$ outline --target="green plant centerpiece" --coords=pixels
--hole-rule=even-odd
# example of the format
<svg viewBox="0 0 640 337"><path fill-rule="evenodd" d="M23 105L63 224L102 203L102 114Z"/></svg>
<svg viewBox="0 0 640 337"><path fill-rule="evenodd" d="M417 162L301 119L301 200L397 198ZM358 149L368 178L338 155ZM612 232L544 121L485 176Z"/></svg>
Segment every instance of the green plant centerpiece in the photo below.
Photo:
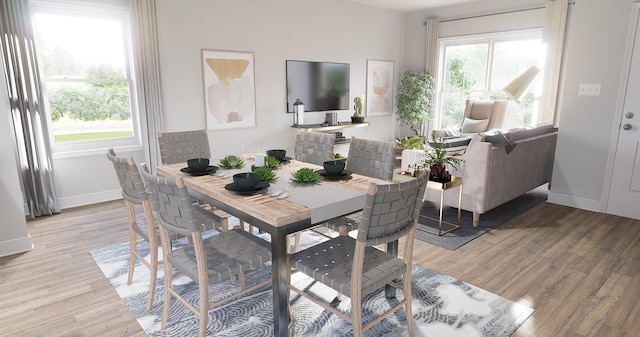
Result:
<svg viewBox="0 0 640 337"><path fill-rule="evenodd" d="M354 112L351 118L352 119L352 123L363 123L364 121L364 116L362 116L362 109L363 107L362 98L358 96L354 98Z"/></svg>
<svg viewBox="0 0 640 337"><path fill-rule="evenodd" d="M428 124L431 118L431 116L429 112L434 91L433 82L433 77L424 71L415 71L409 70L404 73L396 99L396 103L398 108L397 113L397 119L401 126L407 126L413 131L415 135L422 136L418 128L422 124Z"/></svg>
<svg viewBox="0 0 640 337"><path fill-rule="evenodd" d="M244 161L240 158L238 156L232 155L228 155L219 160L219 165L220 167L226 169L242 168L244 165Z"/></svg>
<svg viewBox="0 0 640 337"><path fill-rule="evenodd" d="M302 168L292 173L292 175L291 179L293 182L300 183L313 183L318 182L321 178L321 177L317 171L311 168Z"/></svg>
<svg viewBox="0 0 640 337"><path fill-rule="evenodd" d="M281 166L281 162L277 159L274 157L270 156L266 156L264 160L264 165L272 170L276 170L280 168Z"/></svg>
<svg viewBox="0 0 640 337"><path fill-rule="evenodd" d="M431 145L432 147L426 150L426 158L423 166L430 168L429 180L444 183L451 181L451 177L450 173L446 169L447 164L448 165L457 170L459 164L463 162L462 158L447 155L445 144L442 138L437 138Z"/></svg>
<svg viewBox="0 0 640 337"><path fill-rule="evenodd" d="M270 167L266 166L261 166L263 167L254 167L252 171L258 174L259 175L259 179L260 181L271 182L277 179L277 175L276 174Z"/></svg>

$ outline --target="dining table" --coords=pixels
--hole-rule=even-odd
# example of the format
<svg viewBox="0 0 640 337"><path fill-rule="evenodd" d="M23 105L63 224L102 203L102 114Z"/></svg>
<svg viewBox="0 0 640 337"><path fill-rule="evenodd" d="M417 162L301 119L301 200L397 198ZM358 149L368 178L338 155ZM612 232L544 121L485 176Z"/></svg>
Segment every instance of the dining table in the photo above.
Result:
<svg viewBox="0 0 640 337"><path fill-rule="evenodd" d="M254 193L239 193L233 189L233 174L250 171L254 161L254 157L244 157L245 164L243 168L229 169L217 169L214 174L200 175L193 175L185 172L186 163L180 163L158 166L156 170L158 174L171 178L182 177L185 185L193 196L246 222L269 234L271 239L272 275L274 335L280 337L288 336L288 289L287 236L296 232L308 229L327 220L362 210L370 183L387 184L391 182L356 174L349 174L338 179L324 175L318 182L305 184L292 182L292 173L302 168L321 170L320 166L290 159L286 161L275 171L276 179L269 183L268 187Z"/></svg>

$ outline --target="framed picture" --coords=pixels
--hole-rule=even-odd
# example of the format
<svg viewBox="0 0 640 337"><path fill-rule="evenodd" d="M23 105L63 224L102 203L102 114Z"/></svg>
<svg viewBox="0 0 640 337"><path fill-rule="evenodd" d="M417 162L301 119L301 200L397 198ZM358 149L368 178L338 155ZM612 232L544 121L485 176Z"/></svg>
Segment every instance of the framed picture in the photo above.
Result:
<svg viewBox="0 0 640 337"><path fill-rule="evenodd" d="M205 103L205 117L207 130L219 130L252 127L256 127L254 67L254 60L253 53L243 52L208 50L202 49L202 58L203 80Z"/></svg>
<svg viewBox="0 0 640 337"><path fill-rule="evenodd" d="M367 64L366 93L366 103L365 107L367 116L376 116L391 115L393 107L393 93L394 65L393 61L377 60L368 59Z"/></svg>

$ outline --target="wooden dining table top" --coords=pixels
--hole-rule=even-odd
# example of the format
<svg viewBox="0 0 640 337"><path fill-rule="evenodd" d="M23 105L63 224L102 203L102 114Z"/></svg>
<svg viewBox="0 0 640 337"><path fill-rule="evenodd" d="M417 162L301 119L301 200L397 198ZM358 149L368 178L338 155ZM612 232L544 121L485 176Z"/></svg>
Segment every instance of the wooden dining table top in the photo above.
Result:
<svg viewBox="0 0 640 337"><path fill-rule="evenodd" d="M253 163L248 157L244 167L239 169L218 169L215 174L196 176L180 171L188 165L181 163L157 166L157 173L172 178L181 177L187 187L233 207L242 212L257 218L276 227L307 219L311 219L312 224L361 209L370 183L385 184L390 182L356 174L351 174L349 179L330 179L322 178L318 183L310 184L299 184L291 181L291 173L303 167L321 170L321 166L293 160L289 163L281 166L276 172L278 177L276 181L270 183L269 188L251 195L241 194L225 189L226 185L233 183L232 175L236 173L247 172ZM290 197L282 198L270 196L275 191L287 193Z"/></svg>

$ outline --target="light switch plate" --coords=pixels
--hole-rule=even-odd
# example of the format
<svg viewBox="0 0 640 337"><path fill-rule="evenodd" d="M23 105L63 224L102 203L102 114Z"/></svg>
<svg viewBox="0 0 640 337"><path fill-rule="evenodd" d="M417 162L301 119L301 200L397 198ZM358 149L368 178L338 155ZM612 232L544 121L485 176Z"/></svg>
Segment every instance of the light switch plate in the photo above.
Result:
<svg viewBox="0 0 640 337"><path fill-rule="evenodd" d="M586 83L584 84L580 84L579 86L579 90L578 95L581 96L599 96L600 94L601 88L601 84L599 83L592 83L588 84Z"/></svg>

